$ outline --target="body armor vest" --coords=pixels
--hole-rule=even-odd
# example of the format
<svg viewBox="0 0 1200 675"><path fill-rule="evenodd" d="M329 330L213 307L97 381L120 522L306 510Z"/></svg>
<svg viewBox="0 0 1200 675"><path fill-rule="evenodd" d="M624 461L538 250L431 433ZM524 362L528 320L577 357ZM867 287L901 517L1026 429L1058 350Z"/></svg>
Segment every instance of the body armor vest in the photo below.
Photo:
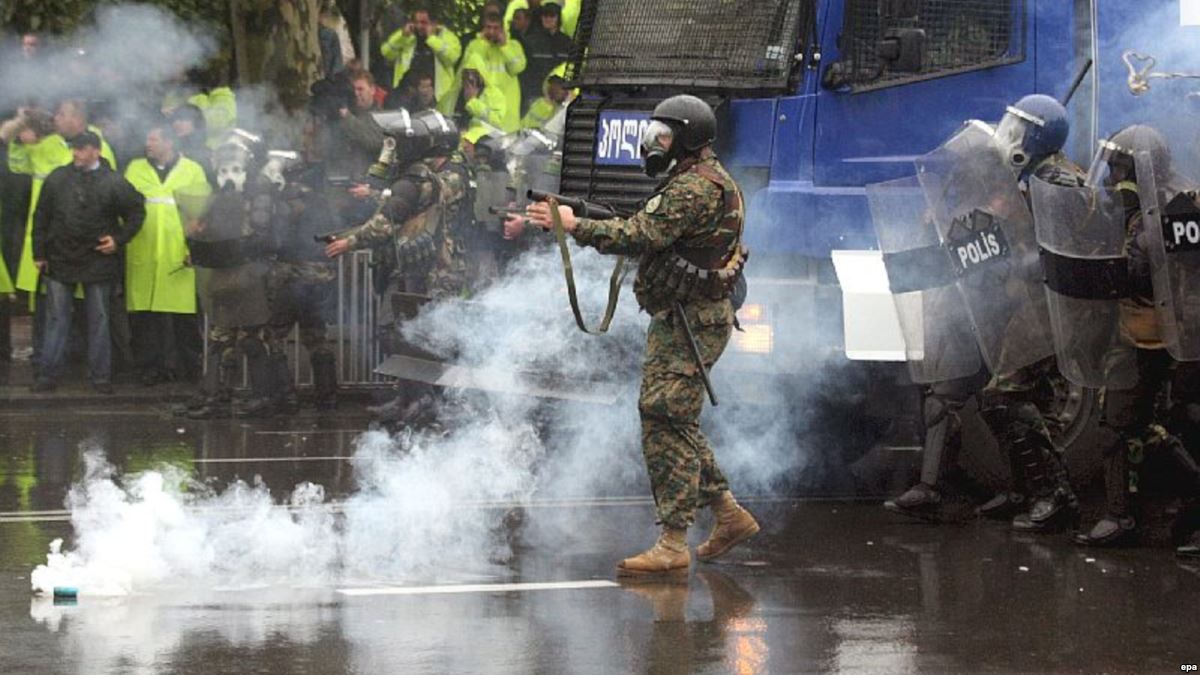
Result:
<svg viewBox="0 0 1200 675"><path fill-rule="evenodd" d="M685 302L696 299L723 300L734 295L735 287L742 283L742 275L750 252L741 242L745 215L743 198L740 190L731 178L711 165L700 162L686 169L697 174L720 188L722 192L722 207L713 228L703 236L679 241L668 251L647 262L644 273L649 286L654 294L667 300Z"/></svg>

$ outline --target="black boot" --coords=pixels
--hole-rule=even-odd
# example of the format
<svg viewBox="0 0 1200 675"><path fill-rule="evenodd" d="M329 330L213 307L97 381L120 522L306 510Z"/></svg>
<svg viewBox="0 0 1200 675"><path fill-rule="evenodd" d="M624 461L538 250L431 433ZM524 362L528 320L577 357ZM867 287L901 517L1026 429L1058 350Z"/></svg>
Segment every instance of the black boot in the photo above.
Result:
<svg viewBox="0 0 1200 675"><path fill-rule="evenodd" d="M314 402L317 410L331 410L336 408L338 380L337 375L336 362L333 354L326 352L317 352L312 355L310 360L313 374L314 386Z"/></svg>
<svg viewBox="0 0 1200 675"><path fill-rule="evenodd" d="M201 390L184 404L175 410L176 414L194 419L226 419L232 415L232 387L237 374L237 359L235 354L221 354L226 350L222 347L210 352L209 367L201 382Z"/></svg>
<svg viewBox="0 0 1200 675"><path fill-rule="evenodd" d="M894 513L923 519L936 518L939 514L942 500L940 495L934 487L923 482L916 485L895 499L884 502L884 508Z"/></svg>
<svg viewBox="0 0 1200 675"><path fill-rule="evenodd" d="M246 402L237 407L235 415L240 418L269 418L275 415L277 395L274 390L276 381L274 365L263 344L259 340L247 339L242 342L242 351L245 356L250 384L250 396Z"/></svg>
<svg viewBox="0 0 1200 675"><path fill-rule="evenodd" d="M1075 536L1075 543L1082 545L1104 547L1111 547L1127 545L1133 543L1136 539L1136 521L1131 517L1122 517L1107 515L1096 523L1088 533L1080 533Z"/></svg>
<svg viewBox="0 0 1200 675"><path fill-rule="evenodd" d="M293 375L290 369L286 355L282 353L274 353L269 356L273 380L272 385L276 412L285 415L292 415L298 412L300 406L298 396L295 388Z"/></svg>
<svg viewBox="0 0 1200 675"><path fill-rule="evenodd" d="M1012 526L1015 530L1025 532L1047 533L1067 531L1075 528L1078 523L1078 508L1072 500L1065 496L1056 494L1050 496L1035 499L1028 512L1017 515L1012 522Z"/></svg>
<svg viewBox="0 0 1200 675"><path fill-rule="evenodd" d="M1024 495L1017 492L1002 492L997 494L976 509L978 515L991 519L1006 520L1011 518L1025 507L1027 501Z"/></svg>

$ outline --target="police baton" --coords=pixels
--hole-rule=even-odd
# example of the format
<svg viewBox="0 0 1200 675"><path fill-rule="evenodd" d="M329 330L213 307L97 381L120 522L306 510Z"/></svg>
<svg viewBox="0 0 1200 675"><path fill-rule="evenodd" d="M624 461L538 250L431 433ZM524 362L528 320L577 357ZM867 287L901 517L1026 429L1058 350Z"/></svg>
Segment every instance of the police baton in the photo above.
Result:
<svg viewBox="0 0 1200 675"><path fill-rule="evenodd" d="M719 405L706 367L681 302L677 300L674 304L674 309L685 333L690 351L694 359L709 399L714 407Z"/></svg>

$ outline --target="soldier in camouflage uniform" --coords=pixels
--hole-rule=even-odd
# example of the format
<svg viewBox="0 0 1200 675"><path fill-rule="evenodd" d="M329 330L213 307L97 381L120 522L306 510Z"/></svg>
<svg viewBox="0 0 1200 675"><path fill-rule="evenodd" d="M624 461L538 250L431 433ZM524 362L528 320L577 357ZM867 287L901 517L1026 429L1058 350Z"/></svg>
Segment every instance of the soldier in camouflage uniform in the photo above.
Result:
<svg viewBox="0 0 1200 675"><path fill-rule="evenodd" d="M387 254L395 264L391 286L397 291L440 298L462 296L466 291L466 270L461 240L464 223L473 217L473 199L470 172L462 155L457 151L459 136L453 123L436 110L427 110L411 116L406 112L381 114L376 117L394 145L389 162L401 172L385 195L378 212L366 223L341 233L325 249L331 259L352 250L367 248L390 248ZM389 153L386 145L382 158Z"/></svg>
<svg viewBox="0 0 1200 675"><path fill-rule="evenodd" d="M332 343L327 336L327 325L335 319L335 291L336 269L314 240L335 228L338 220L330 201L322 191L323 177L316 168L302 166L296 158L280 154L269 162L264 172L279 191L284 213L279 220L280 228L275 237L277 248L268 283L271 310L270 327L272 343L271 357L273 373L277 381L277 408L286 412L295 411L298 403L284 347L294 325L299 325L299 340L308 354L314 382L314 404L319 411L331 409L336 406L337 386L336 359Z"/></svg>
<svg viewBox="0 0 1200 675"><path fill-rule="evenodd" d="M643 157L651 177L670 172L660 190L631 219L577 219L567 207L559 207L564 228L581 244L593 246L602 252L642 256L634 288L639 305L651 315L639 402L643 452L663 532L654 547L617 565L620 576L687 572L691 559L685 536L697 508L711 507L717 523L710 537L696 549L700 560L714 560L759 531L758 523L735 500L698 423L706 393L700 367L689 347L684 321L691 327L705 370L716 364L732 334L735 311L730 297L740 280L746 254L741 242L744 213L741 191L709 147L715 139L716 122L711 108L699 98L683 95L659 103L643 141ZM548 204L538 203L528 207L529 219L546 229L552 221Z"/></svg>
<svg viewBox="0 0 1200 675"><path fill-rule="evenodd" d="M1056 531L1073 525L1078 505L1059 449L1054 445L1043 411L1051 409L1055 400L1055 383L1061 380L1053 355L1005 377L993 377L978 394L980 413L1010 462L1011 486L979 507L979 514L990 518L1011 518L1014 529L1025 531ZM1083 185L1085 173L1060 151L1070 131L1065 110L1053 97L1031 94L1011 106L995 133L996 144L1017 171L1020 187L1028 200L1028 181L1032 177L1059 185L1075 187ZM939 479L955 457L955 444L961 440L950 431L934 432L936 426L957 427L957 414L984 378L974 376L933 386L925 406L941 415L934 421L927 416L927 443L921 482L896 499L884 503L893 512L925 518L937 515L940 504ZM1023 315L1012 316L1007 333L1013 336L1023 335ZM944 447L931 449L928 440L935 437Z"/></svg>

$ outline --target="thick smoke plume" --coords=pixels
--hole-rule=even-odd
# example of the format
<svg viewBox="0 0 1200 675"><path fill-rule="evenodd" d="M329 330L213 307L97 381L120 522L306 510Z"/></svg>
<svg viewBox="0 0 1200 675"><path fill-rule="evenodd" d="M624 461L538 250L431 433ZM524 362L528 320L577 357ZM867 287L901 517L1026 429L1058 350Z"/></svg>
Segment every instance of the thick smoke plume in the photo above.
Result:
<svg viewBox="0 0 1200 675"><path fill-rule="evenodd" d="M519 507L536 500L609 496L647 497L636 408L636 386L646 320L626 290L611 335L588 337L576 330L567 307L558 252L542 249L516 260L509 274L468 302L435 305L405 328L410 341L499 378L519 373L551 377L561 392L613 391L616 403L545 401L534 397L470 391L447 391L439 403L439 425L429 430L407 429L396 435L374 430L360 437L353 461L357 490L341 503L331 503L317 485L283 486L237 483L217 492L177 474L154 472L120 478L97 452L89 452L87 475L68 497L77 541L69 552L56 550L32 578L34 590L45 593L60 585L77 586L86 594L127 594L182 587L320 586L332 583L395 583L484 577L511 559L514 528L533 544L580 531L586 510L529 509L520 531ZM766 489L802 464L803 451L795 448L794 398L780 398L769 408L737 415L732 401L728 420L706 414L735 488ZM613 260L587 251L575 251L581 299L586 313L598 315L607 294L607 275Z"/></svg>
<svg viewBox="0 0 1200 675"><path fill-rule="evenodd" d="M26 98L31 96L44 103L67 97L120 100L124 98L145 96L162 84L180 76L188 69L205 63L216 52L216 39L184 22L167 10L149 5L117 5L98 8L94 25L66 37L61 45L44 45L38 57L30 62L16 53L3 54L0 60L0 79L5 85L0 91L0 110L26 105Z"/></svg>

